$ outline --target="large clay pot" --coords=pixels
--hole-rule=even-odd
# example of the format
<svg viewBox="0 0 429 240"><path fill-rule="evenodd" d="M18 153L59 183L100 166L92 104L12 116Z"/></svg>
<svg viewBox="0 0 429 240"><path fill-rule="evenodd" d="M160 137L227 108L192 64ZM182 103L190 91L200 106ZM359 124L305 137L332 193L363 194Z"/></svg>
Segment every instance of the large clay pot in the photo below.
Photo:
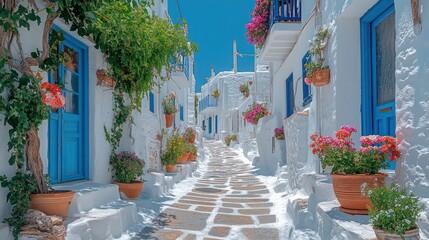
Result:
<svg viewBox="0 0 429 240"><path fill-rule="evenodd" d="M327 85L330 81L330 70L328 69L324 69L326 70L318 70L313 72L312 79L312 84L317 87L319 87Z"/></svg>
<svg viewBox="0 0 429 240"><path fill-rule="evenodd" d="M177 164L183 164L187 163L189 155L191 154L189 153L185 153L177 160Z"/></svg>
<svg viewBox="0 0 429 240"><path fill-rule="evenodd" d="M335 194L338 200L341 205L340 210L349 214L353 214L368 215L368 206L372 206L370 200L367 196L363 196L361 187L365 182L367 186L372 187L375 185L382 186L384 185L384 178L388 175L379 173L380 174L365 175L367 174L355 174L345 175L335 174L331 174L332 178L333 186Z"/></svg>
<svg viewBox="0 0 429 240"><path fill-rule="evenodd" d="M194 143L196 139L196 135L194 133L192 136L187 139L189 143Z"/></svg>
<svg viewBox="0 0 429 240"><path fill-rule="evenodd" d="M31 194L31 199L30 208L38 210L48 215L54 215L59 216L65 218L67 217L69 208L72 200L74 196L74 191L64 191L56 190L46 194Z"/></svg>
<svg viewBox="0 0 429 240"><path fill-rule="evenodd" d="M144 182L138 181L130 183L125 183L115 182L113 183L119 186L119 190L121 197L121 198L128 199L137 199L139 198L144 186Z"/></svg>
<svg viewBox="0 0 429 240"><path fill-rule="evenodd" d="M166 166L166 172L171 173L175 173L176 171L176 164L172 165L174 164L169 164L167 165Z"/></svg>
<svg viewBox="0 0 429 240"><path fill-rule="evenodd" d="M406 233L402 236L390 233L387 233L381 230L377 229L374 228L374 231L378 240L419 240L420 238L419 233L419 229L417 226L417 228L404 232Z"/></svg>
<svg viewBox="0 0 429 240"><path fill-rule="evenodd" d="M197 155L195 154L190 154L189 159L188 157L188 161L193 161L193 162L197 160Z"/></svg>
<svg viewBox="0 0 429 240"><path fill-rule="evenodd" d="M243 95L245 96L243 97L247 98L251 95L248 93L247 93Z"/></svg>
<svg viewBox="0 0 429 240"><path fill-rule="evenodd" d="M175 115L173 114L165 114L166 128L170 128L172 125Z"/></svg>

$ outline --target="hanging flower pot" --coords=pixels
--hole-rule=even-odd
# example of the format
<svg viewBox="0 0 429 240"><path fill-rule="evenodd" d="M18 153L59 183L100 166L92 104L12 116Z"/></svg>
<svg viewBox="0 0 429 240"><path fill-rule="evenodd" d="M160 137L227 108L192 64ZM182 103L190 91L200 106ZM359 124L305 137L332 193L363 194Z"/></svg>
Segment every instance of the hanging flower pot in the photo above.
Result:
<svg viewBox="0 0 429 240"><path fill-rule="evenodd" d="M97 70L96 74L97 76L98 81L97 85L111 87L109 88L114 88L116 84L115 81L115 79L113 77L109 76L105 70Z"/></svg>
<svg viewBox="0 0 429 240"><path fill-rule="evenodd" d="M60 191L56 190L58 191L53 191L49 193L43 194L31 194L31 199L30 208L38 210L48 215L54 215L59 216L65 218L67 217L69 208L72 200L74 196L74 191Z"/></svg>
<svg viewBox="0 0 429 240"><path fill-rule="evenodd" d="M380 186L384 186L384 180L387 174L379 173L377 174L347 174L343 175L341 174L331 174L334 192L338 200L341 205L340 210L345 213L352 214L364 215L368 214L368 207L371 206L371 202L368 196L362 194L362 186L367 186L372 187L376 185Z"/></svg>
<svg viewBox="0 0 429 240"><path fill-rule="evenodd" d="M165 114L166 128L170 128L172 125L175 115L173 114Z"/></svg>
<svg viewBox="0 0 429 240"><path fill-rule="evenodd" d="M248 93L247 93L243 95L245 96L243 97L247 98L251 95Z"/></svg>
<svg viewBox="0 0 429 240"><path fill-rule="evenodd" d="M326 70L318 70L313 72L312 80L312 84L317 87L325 86L325 85L329 84L330 80L330 70L328 69L324 69Z"/></svg>

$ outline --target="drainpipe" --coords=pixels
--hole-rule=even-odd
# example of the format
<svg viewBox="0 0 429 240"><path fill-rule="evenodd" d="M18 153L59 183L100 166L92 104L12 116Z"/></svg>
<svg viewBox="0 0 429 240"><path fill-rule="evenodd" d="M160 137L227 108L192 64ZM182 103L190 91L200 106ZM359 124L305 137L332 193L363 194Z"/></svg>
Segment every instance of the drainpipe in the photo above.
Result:
<svg viewBox="0 0 429 240"><path fill-rule="evenodd" d="M321 100L320 96L321 92L320 87L316 87L316 130L319 135L320 135L322 130L321 113L321 105L320 100ZM316 172L317 174L321 173L321 168L320 163L318 160L316 163Z"/></svg>

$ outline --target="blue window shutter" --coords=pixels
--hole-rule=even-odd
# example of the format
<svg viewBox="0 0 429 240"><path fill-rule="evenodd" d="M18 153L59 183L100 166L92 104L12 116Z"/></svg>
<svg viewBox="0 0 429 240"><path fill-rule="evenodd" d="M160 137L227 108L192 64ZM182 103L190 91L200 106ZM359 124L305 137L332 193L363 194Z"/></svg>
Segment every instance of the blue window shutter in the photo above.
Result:
<svg viewBox="0 0 429 240"><path fill-rule="evenodd" d="M302 60L302 77L303 95L303 106L305 106L311 103L312 99L311 86L307 85L304 80L306 77L307 72L304 66L306 63L310 63L311 59L311 56L308 51L304 56Z"/></svg>
<svg viewBox="0 0 429 240"><path fill-rule="evenodd" d="M290 117L294 112L294 100L293 81L293 74L292 74L287 78L286 83L286 118Z"/></svg>
<svg viewBox="0 0 429 240"><path fill-rule="evenodd" d="M150 112L154 113L155 111L154 95L152 92L150 92L149 97Z"/></svg>
<svg viewBox="0 0 429 240"><path fill-rule="evenodd" d="M180 116L180 120L183 121L184 119L184 109L183 105L181 105L179 106Z"/></svg>

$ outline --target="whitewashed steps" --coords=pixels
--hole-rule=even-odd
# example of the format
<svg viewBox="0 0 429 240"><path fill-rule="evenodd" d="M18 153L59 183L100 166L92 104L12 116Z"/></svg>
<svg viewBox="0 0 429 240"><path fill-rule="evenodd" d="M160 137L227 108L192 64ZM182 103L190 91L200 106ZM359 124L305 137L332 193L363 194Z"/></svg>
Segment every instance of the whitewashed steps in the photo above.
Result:
<svg viewBox="0 0 429 240"><path fill-rule="evenodd" d="M72 240L101 240L118 238L131 227L144 219L137 213L137 209L135 204L127 201L118 200L108 204L92 209L86 213L82 214L79 218L69 218L66 220L67 234L67 239Z"/></svg>

